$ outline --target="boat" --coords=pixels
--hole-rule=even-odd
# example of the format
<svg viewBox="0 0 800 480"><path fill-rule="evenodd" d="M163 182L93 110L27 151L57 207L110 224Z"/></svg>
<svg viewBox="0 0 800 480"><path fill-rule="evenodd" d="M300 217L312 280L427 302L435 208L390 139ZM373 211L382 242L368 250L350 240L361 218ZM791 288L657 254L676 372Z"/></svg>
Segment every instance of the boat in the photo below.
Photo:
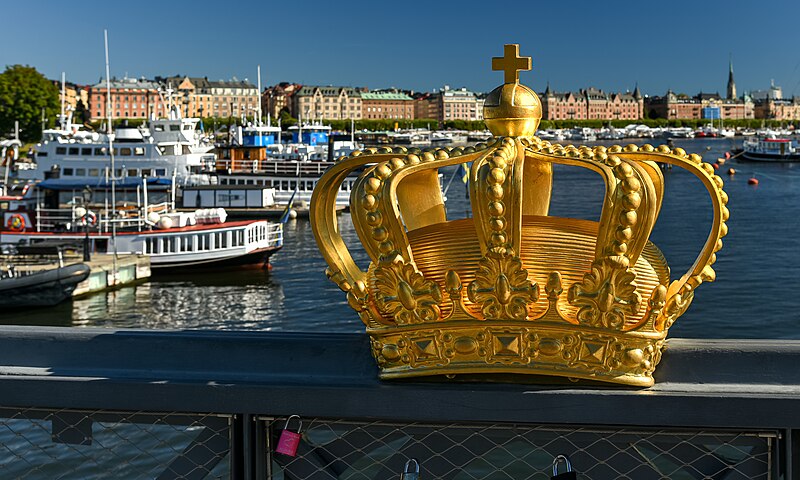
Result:
<svg viewBox="0 0 800 480"><path fill-rule="evenodd" d="M331 136L329 126L307 124L297 128L291 127L292 141L286 144L278 142L280 129L276 127L253 125L240 129L231 144L218 146L216 150L217 159L212 174L212 183L223 189L232 186L256 186L274 189L273 199L276 204L309 203L313 189L321 175L340 158L348 155L360 147L351 136ZM351 186L358 176L354 175L346 180L340 193L339 205L348 205Z"/></svg>
<svg viewBox="0 0 800 480"><path fill-rule="evenodd" d="M795 162L800 161L800 148L790 139L785 138L763 137L748 137L743 143L741 159L758 162Z"/></svg>
<svg viewBox="0 0 800 480"><path fill-rule="evenodd" d="M153 272L247 266L269 268L269 257L283 247L283 225L262 220L228 221L225 209L201 209L191 212L177 212L171 202L149 203L147 186L142 191L144 202L140 205L123 205L113 210L104 203L90 203L85 199L77 198L67 204L50 205L58 196L36 188L28 188L20 195L3 197L0 207L0 242L22 245L34 245L42 242L83 243L92 252L112 254L136 254L148 256Z"/></svg>
<svg viewBox="0 0 800 480"><path fill-rule="evenodd" d="M52 180L56 182L77 183L94 187L104 187L112 181L126 183L141 183L143 178L176 181L179 185L209 182L201 173L214 164L213 145L206 143L198 127L200 120L193 118L181 118L176 108L168 118L152 119L145 126L135 127L124 123L111 134L87 131L68 122L62 128L44 130L42 141L36 145L34 157L30 163L16 162L12 174L16 179L24 181ZM115 169L111 171L111 152L115 158ZM114 143L113 150L109 150L110 140Z"/></svg>
<svg viewBox="0 0 800 480"><path fill-rule="evenodd" d="M0 268L0 308L24 308L38 306L52 306L69 299L79 283L88 278L91 270L89 266L83 263L64 265L60 247L54 246L41 248L6 245L3 249Z"/></svg>

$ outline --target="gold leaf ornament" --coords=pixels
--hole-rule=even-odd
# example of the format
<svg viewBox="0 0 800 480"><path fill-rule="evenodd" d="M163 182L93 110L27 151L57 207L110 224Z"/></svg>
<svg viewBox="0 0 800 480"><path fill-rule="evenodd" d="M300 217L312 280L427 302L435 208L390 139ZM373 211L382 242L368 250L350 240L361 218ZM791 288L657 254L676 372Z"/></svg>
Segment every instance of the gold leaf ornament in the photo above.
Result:
<svg viewBox="0 0 800 480"><path fill-rule="evenodd" d="M590 272L585 274L582 282L574 284L570 289L568 295L568 301L573 305L580 307L577 314L578 320L583 324L595 327L601 327L615 329L621 329L625 324L626 316L635 314L638 309L641 298L636 291L635 274L629 269L621 267L618 263L607 258L602 260L594 262Z"/></svg>
<svg viewBox="0 0 800 480"><path fill-rule="evenodd" d="M528 272L522 266L521 260L509 253L502 253L490 250L480 262L476 278L467 289L468 297L472 303L480 304L482 313L486 319L500 319L523 320L527 318L529 303L534 303L538 300L539 292L538 284L528 281Z"/></svg>
<svg viewBox="0 0 800 480"><path fill-rule="evenodd" d="M375 272L375 284L377 291L375 298L377 305L381 311L393 317L397 325L433 322L440 318L440 310L439 305L442 300L441 289L437 283L427 279L415 269L414 265L401 262L392 262L378 267Z"/></svg>

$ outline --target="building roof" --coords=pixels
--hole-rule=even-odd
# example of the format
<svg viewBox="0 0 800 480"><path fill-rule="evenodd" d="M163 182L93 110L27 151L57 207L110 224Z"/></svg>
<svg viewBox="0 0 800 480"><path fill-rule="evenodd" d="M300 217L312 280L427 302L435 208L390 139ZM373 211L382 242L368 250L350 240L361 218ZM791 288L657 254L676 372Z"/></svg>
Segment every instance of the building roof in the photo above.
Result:
<svg viewBox="0 0 800 480"><path fill-rule="evenodd" d="M351 87L331 86L321 86L305 85L294 94L297 96L313 96L318 89L323 96L339 96L343 89L347 95L352 97L356 97L360 96L362 92L359 89Z"/></svg>
<svg viewBox="0 0 800 480"><path fill-rule="evenodd" d="M157 90L160 85L156 81L143 78L138 79L125 77L119 79L112 77L110 83L111 88L143 89L148 89ZM99 82L91 87L94 89L106 88L106 81L102 77Z"/></svg>
<svg viewBox="0 0 800 480"><path fill-rule="evenodd" d="M409 101L413 99L404 93L388 92L362 92L361 96L363 100L392 100Z"/></svg>

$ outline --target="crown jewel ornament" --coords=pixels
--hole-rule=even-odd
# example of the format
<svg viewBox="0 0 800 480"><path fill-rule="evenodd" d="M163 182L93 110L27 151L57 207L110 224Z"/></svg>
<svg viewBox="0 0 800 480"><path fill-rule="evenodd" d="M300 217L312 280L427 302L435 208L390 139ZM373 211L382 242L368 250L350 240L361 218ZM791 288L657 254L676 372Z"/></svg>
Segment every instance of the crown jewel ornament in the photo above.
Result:
<svg viewBox="0 0 800 480"><path fill-rule="evenodd" d="M699 284L715 280L713 265L727 230L728 209L721 179L700 156L662 145L594 147L551 144L534 136L543 112L537 93L519 83L519 71L531 69L530 57L520 57L518 45L505 45L504 56L492 60L492 69L504 71L505 83L488 94L484 109L485 122L495 138L475 146L419 150L400 147L367 148L339 161L325 173L316 186L311 203L312 226L319 247L329 266L325 274L347 293L348 303L363 320L383 379L428 375L535 374L649 387L670 325L687 309ZM683 167L700 179L710 195L713 218L710 234L690 271L671 281L669 268L659 249L648 240L658 215L664 193L664 178L656 162ZM554 164L587 169L598 174L606 185L600 222L548 216ZM438 178L439 169L471 162L469 181L472 218L447 220ZM352 171L363 169L351 193L351 214L355 229L372 262L366 272L357 267L338 230L335 202L341 183Z"/></svg>

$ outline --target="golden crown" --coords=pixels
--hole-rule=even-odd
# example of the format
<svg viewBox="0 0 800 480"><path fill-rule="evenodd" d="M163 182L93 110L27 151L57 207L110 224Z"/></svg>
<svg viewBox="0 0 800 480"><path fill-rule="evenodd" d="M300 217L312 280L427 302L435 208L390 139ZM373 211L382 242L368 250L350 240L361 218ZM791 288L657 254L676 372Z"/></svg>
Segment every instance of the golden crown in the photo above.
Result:
<svg viewBox="0 0 800 480"><path fill-rule="evenodd" d="M541 119L541 105L536 93L519 83L518 71L530 69L530 58L519 57L517 45L506 45L504 58L493 58L493 70L505 70L505 83L489 94L484 109L485 122L495 138L467 148L414 149L382 147L357 151L330 168L317 184L311 202L313 229L320 249L329 266L326 273L347 295L348 302L365 324L382 378L493 373L535 374L650 386L669 327L687 309L699 284L715 280L712 266L727 230L728 208L722 180L700 156L662 145L594 147L551 144L533 136ZM710 235L689 272L671 283L668 265L659 249L648 240L662 204L664 180L657 162L679 166L698 176L710 194L714 216ZM548 216L554 164L586 168L600 175L606 185L600 222ZM355 229L372 262L366 272L357 267L338 230L335 202L341 184L350 173L364 168L352 190L350 210ZM438 177L440 168L468 163L472 218L448 221Z"/></svg>

